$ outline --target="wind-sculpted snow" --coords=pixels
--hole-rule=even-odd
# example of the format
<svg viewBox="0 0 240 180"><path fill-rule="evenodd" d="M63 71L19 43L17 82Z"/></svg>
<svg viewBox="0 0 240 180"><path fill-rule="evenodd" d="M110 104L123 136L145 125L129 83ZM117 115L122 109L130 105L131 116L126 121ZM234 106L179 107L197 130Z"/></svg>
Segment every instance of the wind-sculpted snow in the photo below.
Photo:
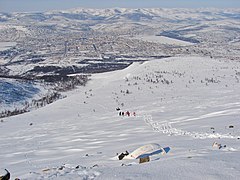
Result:
<svg viewBox="0 0 240 180"><path fill-rule="evenodd" d="M144 179L159 179L160 176L166 179L232 179L237 180L240 175L239 168L239 156L240 148L239 144L240 134L239 114L240 110L239 97L239 79L240 65L238 61L222 60L198 57L176 57L145 62L136 62L123 70L94 74L86 85L67 93L67 97L41 108L22 115L3 118L0 124L1 137L0 168L10 170L13 178L17 177L21 179ZM150 162L138 165L138 160L112 160L119 153L127 151L131 152L141 146L150 143L156 143L164 147L170 147L170 151L164 155L155 155L150 157ZM119 111L125 114L120 116Z"/></svg>
<svg viewBox="0 0 240 180"><path fill-rule="evenodd" d="M59 180L64 179L75 179L92 180L99 176L101 173L100 174L97 170L96 172L94 167L86 168L88 167L79 166L81 165L74 166L70 164L65 164L58 167L48 168L41 170L43 171L35 172L31 172L22 179L33 179L37 180L48 179L54 180L55 179Z"/></svg>

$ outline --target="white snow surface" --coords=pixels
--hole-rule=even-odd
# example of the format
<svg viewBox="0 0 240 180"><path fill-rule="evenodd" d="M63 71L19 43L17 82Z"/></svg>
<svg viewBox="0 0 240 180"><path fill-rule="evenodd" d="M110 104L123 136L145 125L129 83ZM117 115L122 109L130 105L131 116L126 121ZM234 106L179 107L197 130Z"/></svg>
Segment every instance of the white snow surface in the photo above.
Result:
<svg viewBox="0 0 240 180"><path fill-rule="evenodd" d="M156 60L143 63L135 63L123 70L92 75L88 84L68 93L68 97L39 109L20 115L2 119L0 123L0 173L4 174L4 168L8 169L11 173L12 178L29 179L225 179L238 179L240 175L240 139L240 86L239 79L240 63L236 61L209 59L201 57L176 57ZM150 163L138 164L138 160L111 160L118 153L131 151L145 144L157 143L164 147L171 147L170 152L164 155L158 155L151 157ZM118 116L117 107L124 111L136 112L136 116L124 117ZM212 147L213 142L220 143L224 147L220 149Z"/></svg>
<svg viewBox="0 0 240 180"><path fill-rule="evenodd" d="M162 36L138 36L134 37L134 38L142 40L147 42L151 42L163 44L177 45L182 46L186 46L193 45L193 43L188 42L184 41L171 38Z"/></svg>

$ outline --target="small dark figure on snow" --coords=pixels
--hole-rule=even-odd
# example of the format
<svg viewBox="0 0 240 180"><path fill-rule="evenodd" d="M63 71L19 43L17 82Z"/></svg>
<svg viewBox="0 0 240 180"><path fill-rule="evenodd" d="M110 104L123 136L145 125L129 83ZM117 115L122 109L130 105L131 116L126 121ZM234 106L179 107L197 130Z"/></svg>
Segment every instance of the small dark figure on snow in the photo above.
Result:
<svg viewBox="0 0 240 180"><path fill-rule="evenodd" d="M122 112L121 115L124 116L124 112Z"/></svg>
<svg viewBox="0 0 240 180"><path fill-rule="evenodd" d="M6 169L4 170L8 173L2 176L0 176L0 180L9 180L10 178L10 174L8 170Z"/></svg>
<svg viewBox="0 0 240 180"><path fill-rule="evenodd" d="M125 153L121 153L118 157L120 161L121 160L126 156L129 155L129 152L127 151Z"/></svg>
<svg viewBox="0 0 240 180"><path fill-rule="evenodd" d="M126 113L127 116L130 116L130 112L128 110Z"/></svg>
<svg viewBox="0 0 240 180"><path fill-rule="evenodd" d="M121 111L120 110L119 106L118 108L116 108L117 111Z"/></svg>

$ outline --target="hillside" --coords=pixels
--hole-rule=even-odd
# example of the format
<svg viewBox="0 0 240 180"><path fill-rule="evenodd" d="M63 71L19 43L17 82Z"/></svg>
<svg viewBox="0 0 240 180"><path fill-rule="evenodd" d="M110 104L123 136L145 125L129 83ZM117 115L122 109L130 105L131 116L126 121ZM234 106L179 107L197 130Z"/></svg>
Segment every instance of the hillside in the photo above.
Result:
<svg viewBox="0 0 240 180"><path fill-rule="evenodd" d="M135 62L126 69L110 72L94 74L85 86L79 87L75 90L67 93L67 97L45 107L20 115L2 119L0 125L1 137L0 141L1 147L0 155L1 169L6 168L12 173L12 177L18 177L22 179L144 179L193 179L236 179L240 176L239 153L240 124L239 120L240 106L239 82L240 66L239 61L224 60L202 57L173 57L164 59L153 60L146 62ZM153 156L149 163L140 164L136 161L127 160L121 161L112 159L117 153L134 150L140 146L149 143L157 143L164 147L171 147L169 154ZM130 111L131 116L119 116L115 108L119 107L123 112ZM220 149L211 146L215 141L224 147ZM136 117L131 114L135 111Z"/></svg>

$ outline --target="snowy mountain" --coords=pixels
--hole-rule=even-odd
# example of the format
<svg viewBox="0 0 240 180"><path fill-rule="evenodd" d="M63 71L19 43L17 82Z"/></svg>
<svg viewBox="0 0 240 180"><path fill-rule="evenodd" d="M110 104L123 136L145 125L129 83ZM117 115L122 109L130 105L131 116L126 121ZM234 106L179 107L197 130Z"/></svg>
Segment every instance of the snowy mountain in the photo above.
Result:
<svg viewBox="0 0 240 180"><path fill-rule="evenodd" d="M239 143L240 134L239 127L239 114L240 110L239 101L239 62L226 60L222 61L208 58L190 57L170 58L151 61L143 63L135 63L123 70L97 74L93 75L88 84L68 93L68 97L32 112L3 119L0 127L1 131L1 149L0 154L1 168L6 168L12 172L12 177L18 177L22 179L129 179L157 179L161 176L166 179L238 179L240 174L238 161L240 148ZM170 152L164 155L152 155L150 163L138 164L138 160L111 160L118 153L131 151L145 144L157 143L164 147L170 146ZM118 116L117 106L124 112L131 111L131 116ZM212 146L214 142L221 144L222 148ZM136 112L136 116L132 116L132 112Z"/></svg>
<svg viewBox="0 0 240 180"><path fill-rule="evenodd" d="M5 175L7 169L11 174L11 178L32 179L157 179L217 179L237 179L240 175L239 154L240 125L239 121L240 105L239 87L240 75L239 53L240 39L240 9L128 9L124 8L94 9L77 8L68 10L30 13L0 13L0 129L1 133L0 144L0 176ZM139 164L137 159L119 161L116 155L126 151L131 152L140 147L154 142L163 147L170 147L169 153L150 156L150 162Z"/></svg>

